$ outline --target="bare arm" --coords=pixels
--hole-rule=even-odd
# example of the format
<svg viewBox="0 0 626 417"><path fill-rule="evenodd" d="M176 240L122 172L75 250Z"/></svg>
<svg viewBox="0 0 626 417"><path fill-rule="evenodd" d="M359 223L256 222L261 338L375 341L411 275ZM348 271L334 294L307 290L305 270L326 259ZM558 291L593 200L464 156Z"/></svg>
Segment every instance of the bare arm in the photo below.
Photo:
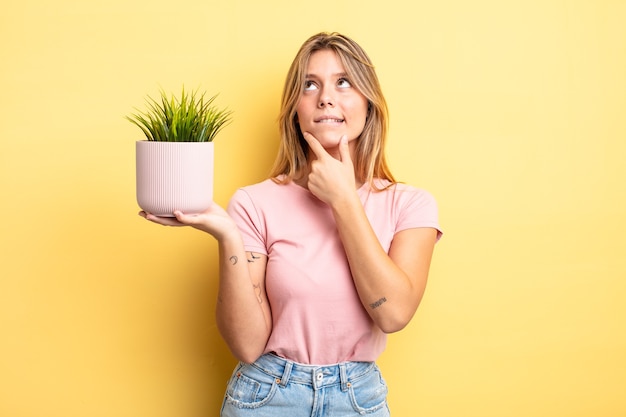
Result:
<svg viewBox="0 0 626 417"><path fill-rule="evenodd" d="M364 212L360 201L356 194L332 206L340 236L346 252L355 284L362 303L374 321L383 331L388 333L400 330L408 324L417 309L425 290L431 258L436 240L437 230L430 228L407 229L396 234L392 243L388 254L384 251L372 229Z"/></svg>
<svg viewBox="0 0 626 417"><path fill-rule="evenodd" d="M220 270L220 282L217 302L216 315L218 328L233 354L240 360L247 363L253 363L263 352L272 328L271 314L265 288L265 269L267 262L267 256L251 252L244 252L240 237L236 235L235 240L219 244Z"/></svg>
<svg viewBox="0 0 626 417"><path fill-rule="evenodd" d="M219 284L216 317L219 330L234 356L241 361L248 363L254 362L263 352L270 334L272 325L271 314L265 288L265 269L267 261L267 256L245 251L240 232L231 217L218 204L214 204L206 211L198 215L185 215L179 212L175 213L176 218L161 218L142 212L141 216L155 223L171 226L190 226L210 234L218 240L219 252Z"/></svg>
<svg viewBox="0 0 626 417"><path fill-rule="evenodd" d="M312 135L305 132L304 136L315 155L308 178L308 187L311 192L331 207L343 245L347 255L356 289L363 305L375 323L385 332L395 332L405 327L413 316L420 302L424 292L433 251L438 231L431 228L419 228L404 230L395 235L388 254L383 249L370 224L357 193L350 147L355 147L343 137L333 158Z"/></svg>

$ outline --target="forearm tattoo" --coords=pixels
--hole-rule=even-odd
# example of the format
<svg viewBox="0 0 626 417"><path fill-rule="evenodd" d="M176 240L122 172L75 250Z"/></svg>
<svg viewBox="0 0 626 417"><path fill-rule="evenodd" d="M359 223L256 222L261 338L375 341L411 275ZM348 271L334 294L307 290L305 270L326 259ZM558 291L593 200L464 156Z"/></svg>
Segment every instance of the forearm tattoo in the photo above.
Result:
<svg viewBox="0 0 626 417"><path fill-rule="evenodd" d="M253 287L255 291L259 304L262 304L263 302L262 295L261 297L262 291L260 284L253 284Z"/></svg>
<svg viewBox="0 0 626 417"><path fill-rule="evenodd" d="M250 258L247 259L248 263L251 263L258 259L260 259L260 256L255 256L255 254L254 253L250 253ZM229 259L232 264L232 265L236 265L238 262L238 257L234 255L229 258Z"/></svg>
<svg viewBox="0 0 626 417"><path fill-rule="evenodd" d="M375 309L381 306L381 305L387 301L388 300L384 297L381 298L375 302L370 304L370 308Z"/></svg>

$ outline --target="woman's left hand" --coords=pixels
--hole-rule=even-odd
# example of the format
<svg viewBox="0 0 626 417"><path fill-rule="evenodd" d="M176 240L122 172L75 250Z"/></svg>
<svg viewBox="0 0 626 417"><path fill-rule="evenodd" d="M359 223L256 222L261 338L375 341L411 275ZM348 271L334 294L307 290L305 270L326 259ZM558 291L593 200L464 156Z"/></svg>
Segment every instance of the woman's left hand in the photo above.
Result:
<svg viewBox="0 0 626 417"><path fill-rule="evenodd" d="M308 178L308 189L318 198L322 201L330 205L340 199L350 195L355 192L356 186L354 168L350 153L349 145L346 135L342 136L339 142L338 149L339 154L337 159L327 152L327 151L313 135L305 131L303 135L308 144L310 149L314 154L316 158L311 162L311 166Z"/></svg>

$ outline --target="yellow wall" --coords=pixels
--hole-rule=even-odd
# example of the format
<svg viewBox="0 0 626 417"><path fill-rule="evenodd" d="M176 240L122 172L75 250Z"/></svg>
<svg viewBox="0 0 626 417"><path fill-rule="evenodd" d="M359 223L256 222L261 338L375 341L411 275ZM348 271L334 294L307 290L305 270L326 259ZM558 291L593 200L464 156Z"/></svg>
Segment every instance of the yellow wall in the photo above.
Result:
<svg viewBox="0 0 626 417"><path fill-rule="evenodd" d="M320 30L340 30L360 41L376 63L390 105L392 120L390 158L399 179L429 189L438 199L445 236L437 247L427 294L414 321L403 332L390 337L389 348L380 361L391 389L390 403L396 417L626 416L626 57L626 2L618 0L444 1L253 1L147 0L129 1L24 0L2 5L0 23L0 416L12 417L196 417L217 415L225 383L234 362L217 333L213 315L216 286L215 242L195 231L157 227L138 218L134 194L134 144L141 132L122 117L161 88L178 91L182 84L221 93L218 102L235 110L235 121L218 136L216 200L224 205L236 187L262 179L271 164L277 145L275 120L282 81L294 53L305 38Z"/></svg>

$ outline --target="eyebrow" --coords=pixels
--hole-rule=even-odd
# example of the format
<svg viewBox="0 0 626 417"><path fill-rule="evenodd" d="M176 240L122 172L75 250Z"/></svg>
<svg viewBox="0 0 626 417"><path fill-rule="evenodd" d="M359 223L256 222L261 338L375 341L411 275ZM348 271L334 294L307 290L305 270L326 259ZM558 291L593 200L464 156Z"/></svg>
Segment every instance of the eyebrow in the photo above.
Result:
<svg viewBox="0 0 626 417"><path fill-rule="evenodd" d="M339 73L332 74L333 77L338 77L336 78L343 77L347 77L348 75L347 73L343 72ZM305 78L320 78L315 74L305 74Z"/></svg>

